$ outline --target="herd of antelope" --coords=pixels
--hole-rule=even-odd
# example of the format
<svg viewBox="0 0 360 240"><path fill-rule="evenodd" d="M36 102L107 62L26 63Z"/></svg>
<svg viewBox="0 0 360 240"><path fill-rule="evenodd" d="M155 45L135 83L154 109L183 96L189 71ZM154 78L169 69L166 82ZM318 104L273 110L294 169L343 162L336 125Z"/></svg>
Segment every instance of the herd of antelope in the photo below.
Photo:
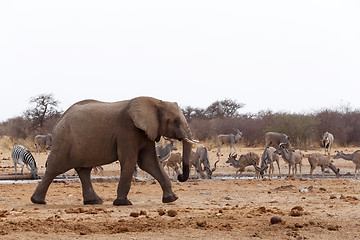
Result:
<svg viewBox="0 0 360 240"><path fill-rule="evenodd" d="M338 177L340 177L340 169L335 167L330 155L332 146L334 141L334 137L330 132L325 132L322 139L322 145L326 154L320 153L304 154L298 149L293 149L290 143L289 137L285 134L274 132L268 132L265 136L265 148L261 158L256 152L249 152L240 156L236 152L235 144L239 142L242 137L242 132L236 129L236 134L219 134L216 140L217 148L217 160L214 165L214 168L210 169L209 157L206 148L203 146L198 147L197 151L192 153L191 166L194 166L197 174L202 178L211 178L212 174L216 169L216 165L220 160L220 156L222 156L221 149L222 145L227 144L230 146L230 153L226 162L236 169L235 178L239 178L247 166L253 166L255 171L255 178L263 177L267 169L269 177L272 178L274 174L274 163L276 163L278 170L278 177L282 177L279 160L280 156L289 167L288 176L297 176L298 169L301 177L302 177L301 167L303 158L307 158L310 166L310 177L313 178L313 173L316 167L320 167L322 172L322 178L326 168L330 169ZM180 169L181 153L175 153L171 154L171 150L169 150L169 154L165 161L158 153L159 160L164 167L167 166L169 175L169 168L171 168L178 174ZM357 172L360 166L360 149L351 154L347 154L337 151L333 159L338 159L340 158L351 161L355 164L355 179L357 176ZM173 145L172 141L167 145Z"/></svg>
<svg viewBox="0 0 360 240"><path fill-rule="evenodd" d="M310 177L313 178L313 172L316 167L321 167L322 175L324 178L324 172L327 167L334 172L337 178L340 176L340 169L335 167L330 155L332 146L334 142L334 136L328 132L324 132L322 140L322 145L326 154L318 153L314 153L305 155L298 149L294 150L291 145L289 138L286 134L274 132L269 132L265 134L265 148L261 158L256 152L251 152L241 155L237 155L235 145L242 139L242 132L235 128L237 134L222 134L217 136L216 141L218 158L211 169L207 148L203 146L197 147L196 151L192 151L190 159L190 166L194 167L196 171L196 177L211 179L213 173L216 169L216 165L220 160L222 145L226 144L230 146L230 153L226 162L236 169L235 178L239 178L247 166L253 166L255 171L255 178L264 177L265 172L268 171L269 178L272 178L274 174L274 161L278 169L278 177L282 177L279 160L280 160L280 155L289 168L288 176L296 176L299 167L300 176L302 176L301 167L303 158L307 158L310 165ZM169 142L164 146L156 145L156 151L159 162L167 170L169 177L171 168L175 174L180 174L182 155L178 152L172 152L177 150L172 139L164 139ZM352 161L355 165L354 177L356 178L358 170L360 167L360 149L351 154L346 154L341 151L337 151L333 159L341 159ZM51 134L36 136L34 140L37 153L41 147L46 150L51 150Z"/></svg>

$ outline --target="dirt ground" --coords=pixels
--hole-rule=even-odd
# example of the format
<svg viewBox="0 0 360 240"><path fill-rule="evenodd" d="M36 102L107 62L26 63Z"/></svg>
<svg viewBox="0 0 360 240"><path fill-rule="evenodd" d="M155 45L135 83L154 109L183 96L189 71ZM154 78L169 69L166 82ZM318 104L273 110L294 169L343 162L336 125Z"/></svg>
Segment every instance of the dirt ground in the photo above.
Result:
<svg viewBox="0 0 360 240"><path fill-rule="evenodd" d="M244 176L237 180L232 179L236 170L225 163L229 148L223 147L224 153L212 180L192 179L183 183L173 181L173 190L180 197L177 201L167 204L161 202L162 192L159 184L140 171L140 181L132 183L129 198L132 202L132 206L113 206L112 202L116 196L117 183L113 176L119 176L119 163L104 166L104 177L98 172L92 174L104 182L94 182L95 191L105 200L103 205L83 205L81 187L76 178L71 178L67 181L61 180L52 183L47 194L47 205L36 205L31 203L30 198L38 182L10 182L0 181L0 239L14 239L18 237L29 239L179 239L353 239L360 238L360 217L359 210L360 188L359 181L354 179L354 163L343 160L335 160L334 164L340 168L341 178L336 179L331 171L326 173L326 178L322 179L320 168L315 170L315 180L309 179L309 166L307 159L303 159L302 177L293 178L253 179L254 171L252 167L248 167ZM0 149L0 176L10 175L14 170L9 151ZM43 153L35 156L41 176L45 170L44 164L47 156ZM262 148L253 149L237 147L239 154L251 151L261 154ZM213 165L216 159L216 149L210 150L210 160ZM287 167L282 159L280 159L282 175L287 175ZM357 148L342 149L348 153L354 152ZM272 224L271 219L275 216L279 223ZM321 148L303 153L320 152ZM279 172L275 169L276 177ZM194 175L194 168L190 174Z"/></svg>

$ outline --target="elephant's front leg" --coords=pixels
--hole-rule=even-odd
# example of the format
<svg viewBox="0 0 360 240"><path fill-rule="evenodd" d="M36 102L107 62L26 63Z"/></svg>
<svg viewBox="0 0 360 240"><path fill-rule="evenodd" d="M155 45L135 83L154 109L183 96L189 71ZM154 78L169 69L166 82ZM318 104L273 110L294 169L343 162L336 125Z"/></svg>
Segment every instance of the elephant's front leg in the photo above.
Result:
<svg viewBox="0 0 360 240"><path fill-rule="evenodd" d="M91 182L90 176L92 168L78 168L74 169L76 170L78 174L82 184L82 188L83 194L84 204L101 204L104 202L103 201L96 193Z"/></svg>
<svg viewBox="0 0 360 240"><path fill-rule="evenodd" d="M157 159L155 149L153 146L148 146L147 148L143 149L140 153L138 161L138 164L141 169L147 172L155 178L160 184L163 191L163 196L162 201L163 203L167 203L172 202L178 199L177 195L172 191L171 181L170 180L168 176L160 165Z"/></svg>

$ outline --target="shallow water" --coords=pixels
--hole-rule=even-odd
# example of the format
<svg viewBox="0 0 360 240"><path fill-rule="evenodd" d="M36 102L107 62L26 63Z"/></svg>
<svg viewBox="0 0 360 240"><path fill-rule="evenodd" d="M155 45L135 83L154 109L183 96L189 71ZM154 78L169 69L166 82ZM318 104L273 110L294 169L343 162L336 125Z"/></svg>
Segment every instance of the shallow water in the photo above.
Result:
<svg viewBox="0 0 360 240"><path fill-rule="evenodd" d="M34 183L38 183L42 180L40 179L29 179L25 180L0 180L0 184L15 184ZM119 181L119 177L101 177L96 176L92 177L92 182L117 182ZM55 178L53 182L80 182L80 179L78 177L74 177L72 176L67 178L58 176L60 177ZM235 175L228 175L224 176L213 176L212 179L205 179L208 180L219 180L217 179L226 180L234 180ZM359 181L358 179L354 179L353 175L348 175L344 174L339 178L345 178L350 180L351 181ZM239 178L242 179L254 179L254 175L244 175ZM308 174L304 174L303 173L302 178L303 179L311 180L310 175ZM324 179L333 179L337 177L334 175L325 175ZM142 179L138 179L138 181L152 181L155 179L140 178ZM322 175L315 175L314 173L314 180L318 179L322 179ZM275 175L276 176L271 179L281 179L285 180L287 176L283 176L280 178ZM189 178L189 181L194 181L205 180L203 179L195 179ZM268 176L263 177L268 179ZM300 178L298 175L296 178Z"/></svg>

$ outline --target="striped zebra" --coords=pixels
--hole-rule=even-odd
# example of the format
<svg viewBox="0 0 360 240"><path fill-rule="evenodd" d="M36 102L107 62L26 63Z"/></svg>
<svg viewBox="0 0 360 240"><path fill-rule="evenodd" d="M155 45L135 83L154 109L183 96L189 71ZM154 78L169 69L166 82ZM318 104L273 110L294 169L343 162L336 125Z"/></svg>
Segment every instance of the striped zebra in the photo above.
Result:
<svg viewBox="0 0 360 240"><path fill-rule="evenodd" d="M15 170L15 174L17 174L17 164L20 164L22 168L21 169L21 174L23 174L24 164L28 168L34 178L38 178L38 171L36 163L34 158L30 151L25 147L21 145L17 145L13 147L12 151L11 156L13 160Z"/></svg>

